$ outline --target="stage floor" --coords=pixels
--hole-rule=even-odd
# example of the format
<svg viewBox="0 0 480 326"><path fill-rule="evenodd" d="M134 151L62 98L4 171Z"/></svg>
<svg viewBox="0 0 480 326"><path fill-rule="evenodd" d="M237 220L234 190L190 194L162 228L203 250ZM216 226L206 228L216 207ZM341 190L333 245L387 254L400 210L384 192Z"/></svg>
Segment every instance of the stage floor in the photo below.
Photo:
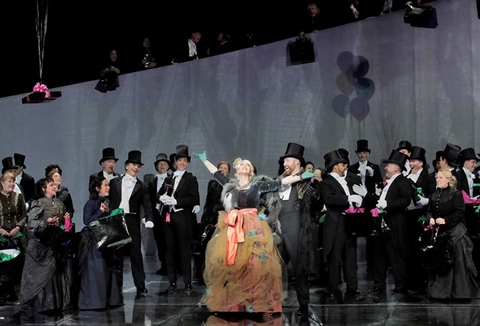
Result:
<svg viewBox="0 0 480 326"><path fill-rule="evenodd" d="M469 302L441 302L428 300L425 295L410 291L409 295L403 294L391 294L394 285L390 283L386 293L382 295L367 294L368 289L372 287L372 282L368 280L365 263L360 263L358 268L360 295L345 295L344 285L339 286L342 290L334 299L328 298L324 287L313 284L311 288L310 313L307 317L298 318L295 313L298 308L295 292L290 289L281 315L266 318L250 314L245 316L234 315L229 317L212 315L200 301L206 287L194 283L194 296L185 296L182 291L173 297L161 293L168 288L168 277L154 274L159 267L156 256L145 256L144 260L147 277L147 287L149 292L146 298L135 300L136 290L133 284L128 257L125 258L124 281L124 306L106 311L75 311L67 312L61 317L56 318L39 315L31 319L18 320L11 317L19 310L18 304L0 305L0 325L70 325L74 326L81 325L166 325L170 326L211 325L456 325L467 326L480 325L480 299ZM184 289L180 278L178 284L179 289Z"/></svg>

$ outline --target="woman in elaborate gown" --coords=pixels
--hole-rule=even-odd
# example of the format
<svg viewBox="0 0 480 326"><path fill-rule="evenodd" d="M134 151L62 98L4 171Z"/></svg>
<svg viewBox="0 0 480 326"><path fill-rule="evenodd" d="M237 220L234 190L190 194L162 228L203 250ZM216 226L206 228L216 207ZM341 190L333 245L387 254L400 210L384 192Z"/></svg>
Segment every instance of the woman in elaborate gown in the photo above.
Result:
<svg viewBox="0 0 480 326"><path fill-rule="evenodd" d="M117 281L113 266L113 249L107 248L101 251L97 249L94 236L88 225L90 223L108 215L110 211L106 197L109 195L109 182L103 177L96 177L91 181L89 189L90 193L90 198L84 206L84 212L83 219L85 226L82 230L77 258L77 272L79 276L78 295L78 308L82 310L101 309L123 305L123 298L121 290L117 285Z"/></svg>
<svg viewBox="0 0 480 326"><path fill-rule="evenodd" d="M253 164L249 160L236 159L233 166L236 170L235 178L228 180L206 157L206 152L202 154L195 154L205 165L219 183L223 185L222 198L226 212L220 211L216 230L207 246L204 276L207 292L202 298L210 311L219 312L281 313L282 309L283 293L282 285L283 263L277 249L266 215L259 211L261 194L269 192L274 192L287 185L315 175L309 172L304 176L290 176L283 179L271 179L264 177L255 177Z"/></svg>
<svg viewBox="0 0 480 326"><path fill-rule="evenodd" d="M431 227L439 227L437 239L437 243L450 243L450 245L440 246L439 249L445 251L448 246L453 254L453 264L440 264L435 268L431 268L428 279L427 289L428 297L436 299L469 299L478 298L480 294L480 289L475 279L477 272L472 258L473 244L468 236L464 221L464 201L461 193L455 189L456 179L449 170L443 169L438 171L436 180L437 186L436 190L430 197L427 215ZM443 237L448 237L443 241L439 240ZM442 259L445 255L438 257Z"/></svg>
<svg viewBox="0 0 480 326"><path fill-rule="evenodd" d="M62 249L62 235L63 231L60 226L65 223L65 208L62 202L55 197L57 189L52 179L42 178L36 182L36 192L40 199L32 201L29 211L27 226L28 241L25 262L22 277L20 293L22 312L56 314L67 308L70 303L70 294L68 282L65 271L66 264L63 260L64 251Z"/></svg>

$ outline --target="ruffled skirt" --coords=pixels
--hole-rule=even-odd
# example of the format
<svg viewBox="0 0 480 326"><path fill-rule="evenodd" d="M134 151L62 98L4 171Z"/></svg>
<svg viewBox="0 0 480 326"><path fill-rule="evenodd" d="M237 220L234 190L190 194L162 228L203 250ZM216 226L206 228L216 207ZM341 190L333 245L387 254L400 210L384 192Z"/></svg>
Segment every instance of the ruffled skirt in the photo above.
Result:
<svg viewBox="0 0 480 326"><path fill-rule="evenodd" d="M271 229L268 225L266 220L260 220L257 216L256 209L246 209L234 212L240 217L235 219L236 225L229 222L225 212L220 212L216 230L207 246L204 275L204 279L207 286L207 291L202 299L210 311L221 312L265 312L270 313L281 312L283 299L282 286L282 277L285 266L274 243ZM235 238L245 241L239 243L235 246L231 243L233 228L244 235ZM234 247L234 260L233 264L227 264L227 256L232 257L232 247Z"/></svg>

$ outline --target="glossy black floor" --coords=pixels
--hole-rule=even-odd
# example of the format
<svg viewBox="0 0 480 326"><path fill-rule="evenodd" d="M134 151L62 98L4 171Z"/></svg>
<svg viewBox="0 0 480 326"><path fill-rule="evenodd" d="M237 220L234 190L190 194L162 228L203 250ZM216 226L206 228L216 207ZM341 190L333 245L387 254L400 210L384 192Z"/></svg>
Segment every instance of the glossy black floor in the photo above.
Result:
<svg viewBox="0 0 480 326"><path fill-rule="evenodd" d="M298 307L294 291L288 290L288 297L284 302L282 315L265 317L251 314L247 315L215 316L199 301L206 287L194 283L194 292L192 296L186 296L182 293L172 296L161 294L168 286L167 277L154 274L159 267L155 256L145 256L145 268L147 276L147 287L149 292L146 298L135 300L136 290L133 284L127 257L125 262L124 293L125 306L105 311L66 311L62 317L49 317L41 315L19 321L11 317L19 310L18 304L0 305L0 325L85 325L180 325L184 326L195 325L338 325L456 325L464 326L480 325L480 299L469 302L441 302L428 300L425 295L412 292L408 294L391 294L392 283L384 294L380 295L367 294L367 290L373 285L367 278L366 267L361 251L362 245L360 237L359 256L359 285L362 295L346 295L344 287L340 286L341 290L334 299L327 298L325 290L322 286L313 284L311 290L310 316L298 318L295 313ZM181 289L184 285L179 283Z"/></svg>

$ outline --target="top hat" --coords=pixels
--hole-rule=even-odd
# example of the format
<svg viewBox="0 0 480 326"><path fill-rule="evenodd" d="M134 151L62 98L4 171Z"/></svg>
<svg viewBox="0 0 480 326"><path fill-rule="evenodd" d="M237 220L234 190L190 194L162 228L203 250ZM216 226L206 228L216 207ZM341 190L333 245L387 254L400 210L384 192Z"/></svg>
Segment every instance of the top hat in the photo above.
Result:
<svg viewBox="0 0 480 326"><path fill-rule="evenodd" d="M19 167L24 167L22 168L26 169L26 167L24 163L26 157L25 156L25 155L17 153L14 153L14 156L13 156L15 164Z"/></svg>
<svg viewBox="0 0 480 326"><path fill-rule="evenodd" d="M3 159L2 162L3 165L2 174L9 170L16 169L14 170L18 169L19 166L15 163L15 161L13 157L7 157Z"/></svg>
<svg viewBox="0 0 480 326"><path fill-rule="evenodd" d="M407 155L402 153L397 150L392 150L392 151L389 158L387 160L383 160L383 163L391 163L399 165L402 171L406 171L405 164L408 157Z"/></svg>
<svg viewBox="0 0 480 326"><path fill-rule="evenodd" d="M465 161L473 159L477 161L477 162L480 161L480 159L477 157L473 148L464 148L459 154L457 160L460 166L463 166L463 164Z"/></svg>
<svg viewBox="0 0 480 326"><path fill-rule="evenodd" d="M136 150L133 150L128 153L128 158L125 162L125 164L132 163L137 164L144 165L141 161L141 157L142 153L140 151Z"/></svg>
<svg viewBox="0 0 480 326"><path fill-rule="evenodd" d="M370 154L370 149L368 147L368 140L364 139L359 139L361 140L357 140L357 147L356 152L369 152Z"/></svg>
<svg viewBox="0 0 480 326"><path fill-rule="evenodd" d="M302 145L295 143L288 143L286 151L284 155L280 157L280 161L283 161L285 158L290 157L300 160L302 168L303 167L305 166L305 161L303 157L304 149L306 149Z"/></svg>
<svg viewBox="0 0 480 326"><path fill-rule="evenodd" d="M457 145L452 144L448 142L441 156L452 166L455 167L457 166L457 161L461 148Z"/></svg>
<svg viewBox="0 0 480 326"><path fill-rule="evenodd" d="M188 146L186 145L177 145L176 148L175 161L179 159L179 158L186 157L188 162L190 162L191 158L188 154Z"/></svg>
<svg viewBox="0 0 480 326"><path fill-rule="evenodd" d="M167 162L170 167L170 161L166 154L164 153L160 153L156 155L156 162L155 160L154 165L155 169L157 165L160 161L163 161Z"/></svg>
<svg viewBox="0 0 480 326"><path fill-rule="evenodd" d="M347 162L347 164L350 164L349 156L349 152L345 149L344 148L341 148L337 149L337 150L341 157L345 159Z"/></svg>
<svg viewBox="0 0 480 326"><path fill-rule="evenodd" d="M412 146L410 151L411 153L409 159L412 160L414 159L422 161L425 166L426 164L426 159L425 154L426 152L424 148L417 146Z"/></svg>
<svg viewBox="0 0 480 326"><path fill-rule="evenodd" d="M325 163L325 167L327 171L337 164L342 163L347 163L347 160L341 156L337 149L332 151L324 155Z"/></svg>
<svg viewBox="0 0 480 326"><path fill-rule="evenodd" d="M407 152L412 152L412 145L409 141L405 140L401 140L403 141L400 141L397 149L395 150L399 151L403 149L405 149L409 151Z"/></svg>
<svg viewBox="0 0 480 326"><path fill-rule="evenodd" d="M118 160L119 159L115 157L115 152L114 148L104 148L102 151L102 157L99 162L99 164L102 164L103 161L111 159L115 160L116 163Z"/></svg>

